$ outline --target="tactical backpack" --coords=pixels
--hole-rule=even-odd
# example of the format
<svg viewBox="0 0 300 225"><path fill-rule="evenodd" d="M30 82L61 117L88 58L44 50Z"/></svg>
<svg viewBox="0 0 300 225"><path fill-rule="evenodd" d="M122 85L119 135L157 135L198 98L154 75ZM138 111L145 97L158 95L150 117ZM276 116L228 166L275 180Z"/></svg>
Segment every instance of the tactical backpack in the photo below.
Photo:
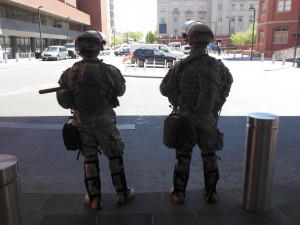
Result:
<svg viewBox="0 0 300 225"><path fill-rule="evenodd" d="M220 115L222 107L224 104L225 103L230 91L232 82L233 82L232 77L230 74L229 70L225 66L220 59L221 65L220 74L220 78L218 86L219 86L219 93L216 98L214 106L213 111L214 116L216 117Z"/></svg>
<svg viewBox="0 0 300 225"><path fill-rule="evenodd" d="M75 108L80 112L87 114L93 114L100 111L102 107L101 85L103 77L101 74L103 74L103 68L101 63L79 62L79 75L78 79L77 86L74 91L74 96Z"/></svg>

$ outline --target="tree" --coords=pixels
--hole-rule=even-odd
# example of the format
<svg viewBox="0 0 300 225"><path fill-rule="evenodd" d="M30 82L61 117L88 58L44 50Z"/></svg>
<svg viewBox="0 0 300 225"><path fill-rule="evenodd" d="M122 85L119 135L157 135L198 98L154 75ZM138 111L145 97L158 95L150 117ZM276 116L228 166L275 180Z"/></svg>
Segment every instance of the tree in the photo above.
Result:
<svg viewBox="0 0 300 225"><path fill-rule="evenodd" d="M124 42L119 38L117 37L116 36L115 40L113 36L110 41L110 45L113 47L116 47L114 45L118 46L119 45L122 43Z"/></svg>
<svg viewBox="0 0 300 225"><path fill-rule="evenodd" d="M238 32L234 34L231 35L230 38L232 44L251 44L252 42L253 25L251 24L247 30L248 31L242 32ZM256 33L257 23L255 23L254 30L254 42L255 44L256 37Z"/></svg>
<svg viewBox="0 0 300 225"><path fill-rule="evenodd" d="M144 35L141 31L136 31L138 32L129 32L123 33L122 37L124 41L124 42L128 42L128 39L134 39L134 41L138 41L143 39Z"/></svg>
<svg viewBox="0 0 300 225"><path fill-rule="evenodd" d="M129 37L134 39L136 41L142 40L144 36L144 34L140 31L136 31L138 32L129 32Z"/></svg>
<svg viewBox="0 0 300 225"><path fill-rule="evenodd" d="M155 35L151 32L153 31L149 31L146 35L146 43L154 43L155 39L156 41Z"/></svg>

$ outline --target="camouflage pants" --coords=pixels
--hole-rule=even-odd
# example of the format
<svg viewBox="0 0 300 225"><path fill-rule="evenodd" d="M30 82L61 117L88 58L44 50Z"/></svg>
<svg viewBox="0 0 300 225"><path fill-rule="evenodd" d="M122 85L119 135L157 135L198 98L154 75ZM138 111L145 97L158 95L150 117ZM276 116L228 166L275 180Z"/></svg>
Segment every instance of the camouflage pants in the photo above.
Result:
<svg viewBox="0 0 300 225"><path fill-rule="evenodd" d="M188 136L188 140L181 149L176 149L176 161L173 178L173 183L175 191L185 193L188 182L193 149L197 143L201 151L201 157L202 157L205 186L205 189L216 189L217 180L219 179L219 174L217 162L217 157L215 151L219 150L218 145L216 148L216 132L217 132L214 119L209 114L208 117L201 118L194 116L188 117L188 128L187 132Z"/></svg>
<svg viewBox="0 0 300 225"><path fill-rule="evenodd" d="M117 128L115 123L111 124L105 125L93 128L79 127L80 136L81 138L82 146L81 152L84 157L84 172L85 184L88 192L91 198L97 196L101 196L101 187L100 170L98 156L98 152L100 149L109 160L109 168L111 173L113 184L116 190L116 191L120 191L127 190L124 168L123 160L123 156L124 144L121 140L121 136Z"/></svg>

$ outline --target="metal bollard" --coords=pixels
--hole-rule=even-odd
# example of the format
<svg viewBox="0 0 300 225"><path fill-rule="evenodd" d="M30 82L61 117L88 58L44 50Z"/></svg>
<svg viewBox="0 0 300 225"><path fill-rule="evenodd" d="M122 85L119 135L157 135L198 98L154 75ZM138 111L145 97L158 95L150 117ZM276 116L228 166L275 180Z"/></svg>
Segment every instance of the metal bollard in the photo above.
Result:
<svg viewBox="0 0 300 225"><path fill-rule="evenodd" d="M277 138L277 130L279 122L279 117L275 115L266 113L252 113L248 115L247 123L246 142L246 151L244 171L242 195L242 206L249 211L260 212L269 211L270 207L273 176L273 170L274 160Z"/></svg>
<svg viewBox="0 0 300 225"><path fill-rule="evenodd" d="M19 62L19 53L15 53L16 62Z"/></svg>
<svg viewBox="0 0 300 225"><path fill-rule="evenodd" d="M21 193L19 179L19 175L17 161L17 157L9 155L0 154L0 218L1 224L10 225L23 225L23 210L22 206Z"/></svg>

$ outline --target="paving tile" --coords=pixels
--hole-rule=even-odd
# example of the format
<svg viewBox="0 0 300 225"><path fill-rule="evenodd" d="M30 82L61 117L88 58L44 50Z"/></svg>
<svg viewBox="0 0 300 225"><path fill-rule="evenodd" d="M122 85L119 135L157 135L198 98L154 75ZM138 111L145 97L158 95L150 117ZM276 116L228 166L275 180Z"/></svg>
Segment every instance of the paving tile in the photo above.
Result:
<svg viewBox="0 0 300 225"><path fill-rule="evenodd" d="M300 184L297 184L293 185L278 185L273 188L273 190L274 190L287 201L291 203L300 203L300 196L299 192L300 188Z"/></svg>
<svg viewBox="0 0 300 225"><path fill-rule="evenodd" d="M43 204L47 199L49 196L49 194L28 193L26 194L22 194L22 199L23 209L24 215L28 215L36 213Z"/></svg>
<svg viewBox="0 0 300 225"><path fill-rule="evenodd" d="M211 225L246 225L245 220L244 222L236 211L234 207L231 208L216 208L212 209L212 208L201 210L196 210L195 213L200 224Z"/></svg>
<svg viewBox="0 0 300 225"><path fill-rule="evenodd" d="M154 193L137 193L135 198L133 199L125 205L123 207L124 212L155 212L164 210L164 202L162 193L158 192Z"/></svg>
<svg viewBox="0 0 300 225"><path fill-rule="evenodd" d="M200 225L200 223L198 222L196 217L193 211L178 211L176 212L163 212L153 213L153 225Z"/></svg>
<svg viewBox="0 0 300 225"><path fill-rule="evenodd" d="M299 211L300 207L300 203L296 203L298 204L290 205L286 206L286 205L277 207L280 212L284 215L295 225L299 225L300 223L300 215Z"/></svg>
<svg viewBox="0 0 300 225"><path fill-rule="evenodd" d="M40 208L47 199L49 196L49 194L44 194L28 193L26 194L22 194L22 199L24 218L24 225L35 225L39 224L39 223L44 216L45 215L37 214L36 214Z"/></svg>
<svg viewBox="0 0 300 225"><path fill-rule="evenodd" d="M256 213L258 212L252 212L248 211L241 207L237 209L237 210L242 219L246 222L247 225L297 225L293 223L292 223L289 218L288 218L283 214L275 208L271 208L270 211L266 212L262 212Z"/></svg>
<svg viewBox="0 0 300 225"><path fill-rule="evenodd" d="M98 216L98 219L96 225L153 225L151 213L129 213L127 214L102 214Z"/></svg>
<svg viewBox="0 0 300 225"><path fill-rule="evenodd" d="M44 203L38 211L37 213L42 214L62 214L79 213L81 207L82 207L84 195L76 194L77 195L71 194L51 194Z"/></svg>
<svg viewBox="0 0 300 225"><path fill-rule="evenodd" d="M46 215L41 222L40 225L94 225L97 218L97 216L95 215L88 215L68 214L64 214L66 215L60 214L48 214L50 215Z"/></svg>

